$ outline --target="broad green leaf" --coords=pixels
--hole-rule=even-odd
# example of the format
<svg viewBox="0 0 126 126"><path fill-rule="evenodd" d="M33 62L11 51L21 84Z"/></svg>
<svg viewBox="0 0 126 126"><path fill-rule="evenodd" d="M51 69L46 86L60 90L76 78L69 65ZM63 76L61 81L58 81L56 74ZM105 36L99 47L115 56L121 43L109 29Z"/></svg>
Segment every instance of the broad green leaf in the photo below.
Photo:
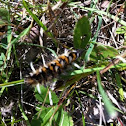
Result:
<svg viewBox="0 0 126 126"><path fill-rule="evenodd" d="M86 47L87 43L88 43L91 36L90 25L87 17L83 17L79 19L75 26L74 31L74 46L75 48L79 48L80 49L81 48L82 49Z"/></svg>
<svg viewBox="0 0 126 126"><path fill-rule="evenodd" d="M73 121L71 116L66 112L62 109L59 109L61 110L57 112L54 118L55 118L57 126L73 126ZM60 118L59 119L59 117L60 117Z"/></svg>
<svg viewBox="0 0 126 126"><path fill-rule="evenodd" d="M31 125L32 126L36 126L34 125L39 126L40 126L44 123L47 123L54 111L54 107L49 107L47 108L43 108L42 112L40 114L39 112L35 114L32 120ZM40 115L38 119L38 117L39 113Z"/></svg>
<svg viewBox="0 0 126 126"><path fill-rule="evenodd" d="M118 51L112 47L108 46L101 45L97 46L96 46L93 50L90 56L90 60L95 62L105 60L107 58L109 58L114 57L118 55Z"/></svg>
<svg viewBox="0 0 126 126"><path fill-rule="evenodd" d="M50 104L49 98L49 94L47 97L47 99L46 96L48 91L48 89L43 86L40 86L41 95L40 92L39 94L36 87L35 90L35 96L38 101L44 102L44 101L46 97L46 100L45 102L46 104ZM58 102L59 100L56 94L54 93L56 92L51 91L52 98L53 104L59 103Z"/></svg>
<svg viewBox="0 0 126 126"><path fill-rule="evenodd" d="M54 107L43 108L43 109L38 119L38 116L39 112L35 114L35 116L33 118L31 125L33 126L37 125L38 126L48 126L53 125L53 123L57 126L73 126L73 121L71 116L66 112L62 109L62 108L61 106L55 114L55 112L58 106L54 106ZM51 122L50 119L51 118L54 113L54 117L53 117Z"/></svg>

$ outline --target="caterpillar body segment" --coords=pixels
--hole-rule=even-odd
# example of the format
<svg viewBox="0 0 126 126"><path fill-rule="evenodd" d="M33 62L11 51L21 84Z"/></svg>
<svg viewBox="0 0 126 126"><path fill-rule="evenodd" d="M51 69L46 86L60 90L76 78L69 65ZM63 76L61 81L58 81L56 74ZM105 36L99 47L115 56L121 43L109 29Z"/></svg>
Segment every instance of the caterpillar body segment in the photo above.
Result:
<svg viewBox="0 0 126 126"><path fill-rule="evenodd" d="M40 84L44 84L45 86L45 83L53 80L53 79L58 77L61 73L67 69L67 65L68 66L74 62L80 55L80 52L79 52L75 50L68 50L66 51L65 49L65 53L62 54L52 61L47 64L45 65L47 66L41 66L37 69L30 73L28 77L25 78L25 83L33 85Z"/></svg>

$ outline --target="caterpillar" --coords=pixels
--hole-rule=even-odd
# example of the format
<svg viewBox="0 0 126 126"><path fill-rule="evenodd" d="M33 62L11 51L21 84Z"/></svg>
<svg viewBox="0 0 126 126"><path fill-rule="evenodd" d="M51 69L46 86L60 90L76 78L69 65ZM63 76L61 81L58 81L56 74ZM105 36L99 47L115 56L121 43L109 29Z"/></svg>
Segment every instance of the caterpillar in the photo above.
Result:
<svg viewBox="0 0 126 126"><path fill-rule="evenodd" d="M65 50L65 52L57 57L57 58L52 61L46 64L48 65L44 66L41 66L37 69L31 72L25 79L25 83L28 84L34 85L39 84L44 84L45 86L46 82L48 82L54 79L55 78L57 78L66 68L67 70L68 65L69 65L77 59L80 55L79 51L73 50Z"/></svg>

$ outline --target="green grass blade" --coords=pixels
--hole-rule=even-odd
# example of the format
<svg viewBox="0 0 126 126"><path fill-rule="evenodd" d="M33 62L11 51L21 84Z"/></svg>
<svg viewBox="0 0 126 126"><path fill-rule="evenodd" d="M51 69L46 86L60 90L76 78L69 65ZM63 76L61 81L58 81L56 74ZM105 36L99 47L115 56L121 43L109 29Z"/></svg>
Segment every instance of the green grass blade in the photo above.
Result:
<svg viewBox="0 0 126 126"><path fill-rule="evenodd" d="M4 84L0 84L0 87L8 87L17 85L22 84L24 83L24 79L16 81L15 81L3 83Z"/></svg>
<svg viewBox="0 0 126 126"><path fill-rule="evenodd" d="M92 73L98 71L99 71L105 68L106 66L102 67L95 67L97 68L93 67L95 68L90 68L81 70L83 67L79 70L75 70L71 72L69 72L69 75L75 75L85 73L91 72ZM126 68L126 63L120 63L120 64L112 66L110 69L114 68L118 69L119 68L124 68L122 67Z"/></svg>
<svg viewBox="0 0 126 126"><path fill-rule="evenodd" d="M7 40L8 46L11 42L12 36L12 32L11 27L9 24L7 28L8 29L7 32ZM11 48L12 47L8 48L7 60L11 59L10 58L11 52ZM10 25L10 16L8 12L8 21Z"/></svg>
<svg viewBox="0 0 126 126"><path fill-rule="evenodd" d="M15 38L12 42L11 40L11 45L9 47L8 45L8 49L12 44L15 44L18 40L24 36L30 31L31 25L30 26L20 33L17 38Z"/></svg>
<svg viewBox="0 0 126 126"><path fill-rule="evenodd" d="M52 39L56 46L58 45L56 44L60 42L54 38L52 33L48 31L48 28L40 21L36 15L32 13L33 12L29 10L31 9L29 9L27 4L26 4L25 0L22 1L23 5L28 12L31 16L37 23L37 24L43 28L45 34Z"/></svg>
<svg viewBox="0 0 126 126"><path fill-rule="evenodd" d="M122 85L120 77L120 76L116 71L115 76L116 80L118 88L119 88L120 99L123 101L124 99L124 94Z"/></svg>
<svg viewBox="0 0 126 126"><path fill-rule="evenodd" d="M50 48L46 48L56 57L58 57L55 51Z"/></svg>
<svg viewBox="0 0 126 126"><path fill-rule="evenodd" d="M92 39L93 42L96 42L97 36L98 38L98 33L101 27L102 23L102 17L100 16L98 16L99 20L96 34L94 36ZM94 47L94 43L92 43L91 43L85 55L85 59L84 57L85 61L85 62L89 61L89 57Z"/></svg>
<svg viewBox="0 0 126 126"><path fill-rule="evenodd" d="M44 31L47 31L48 30L46 26L38 19L36 15L32 13L33 12L29 10L31 9L29 9L27 4L26 4L25 0L22 1L23 5L28 12L37 23L42 27Z"/></svg>
<svg viewBox="0 0 126 126"><path fill-rule="evenodd" d="M5 87L2 87L0 91L0 98L3 93L5 89Z"/></svg>
<svg viewBox="0 0 126 126"><path fill-rule="evenodd" d="M23 117L25 120L27 124L27 126L31 126L27 116L26 115L21 105L21 103L19 103L19 108L23 116Z"/></svg>
<svg viewBox="0 0 126 126"><path fill-rule="evenodd" d="M109 99L102 86L101 81L100 74L98 70L97 73L97 80L99 91L102 97L102 99L105 105L107 111L110 116L110 117L114 118L117 117L117 113L115 109L114 108L113 104L112 103Z"/></svg>
<svg viewBox="0 0 126 126"><path fill-rule="evenodd" d="M51 38L55 41L56 41L51 33L49 32L47 27L40 21L36 15L32 13L33 12L29 10L31 9L29 9L27 4L26 4L25 0L22 1L23 5L28 12L31 16L37 23L38 25L42 27L45 33L48 33L46 35Z"/></svg>
<svg viewBox="0 0 126 126"><path fill-rule="evenodd" d="M109 13L99 10L91 8L89 8L78 5L80 2L72 2L67 5L71 6L82 9L82 10L86 10L91 11L94 13L96 13L100 15L104 15L112 19L117 22L118 22L123 25L126 26L126 22L123 20L122 20L116 16L112 15Z"/></svg>
<svg viewBox="0 0 126 126"><path fill-rule="evenodd" d="M83 109L82 104L78 93L75 89L76 95L77 93L79 103L81 108L82 114L81 113L82 117L83 126L85 126L85 120L83 111L82 107Z"/></svg>
<svg viewBox="0 0 126 126"><path fill-rule="evenodd" d="M91 1L90 8L94 8L95 9L98 2L98 0L94 0L96 1ZM89 19L92 15L94 13L90 11L89 11L88 14Z"/></svg>

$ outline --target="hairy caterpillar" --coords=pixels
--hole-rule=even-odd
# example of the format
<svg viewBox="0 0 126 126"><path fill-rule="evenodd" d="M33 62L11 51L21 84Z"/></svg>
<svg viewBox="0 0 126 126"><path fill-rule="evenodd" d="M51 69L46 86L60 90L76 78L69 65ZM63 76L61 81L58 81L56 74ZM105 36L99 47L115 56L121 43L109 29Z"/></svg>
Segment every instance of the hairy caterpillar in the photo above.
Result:
<svg viewBox="0 0 126 126"><path fill-rule="evenodd" d="M55 59L47 64L45 65L47 66L41 66L37 69L30 73L28 77L25 78L25 83L33 85L40 84L44 84L45 86L46 82L48 82L54 79L55 78L57 78L67 67L69 65L73 62L80 56L80 52L75 50L66 50L68 51L64 51L66 52L60 55Z"/></svg>

